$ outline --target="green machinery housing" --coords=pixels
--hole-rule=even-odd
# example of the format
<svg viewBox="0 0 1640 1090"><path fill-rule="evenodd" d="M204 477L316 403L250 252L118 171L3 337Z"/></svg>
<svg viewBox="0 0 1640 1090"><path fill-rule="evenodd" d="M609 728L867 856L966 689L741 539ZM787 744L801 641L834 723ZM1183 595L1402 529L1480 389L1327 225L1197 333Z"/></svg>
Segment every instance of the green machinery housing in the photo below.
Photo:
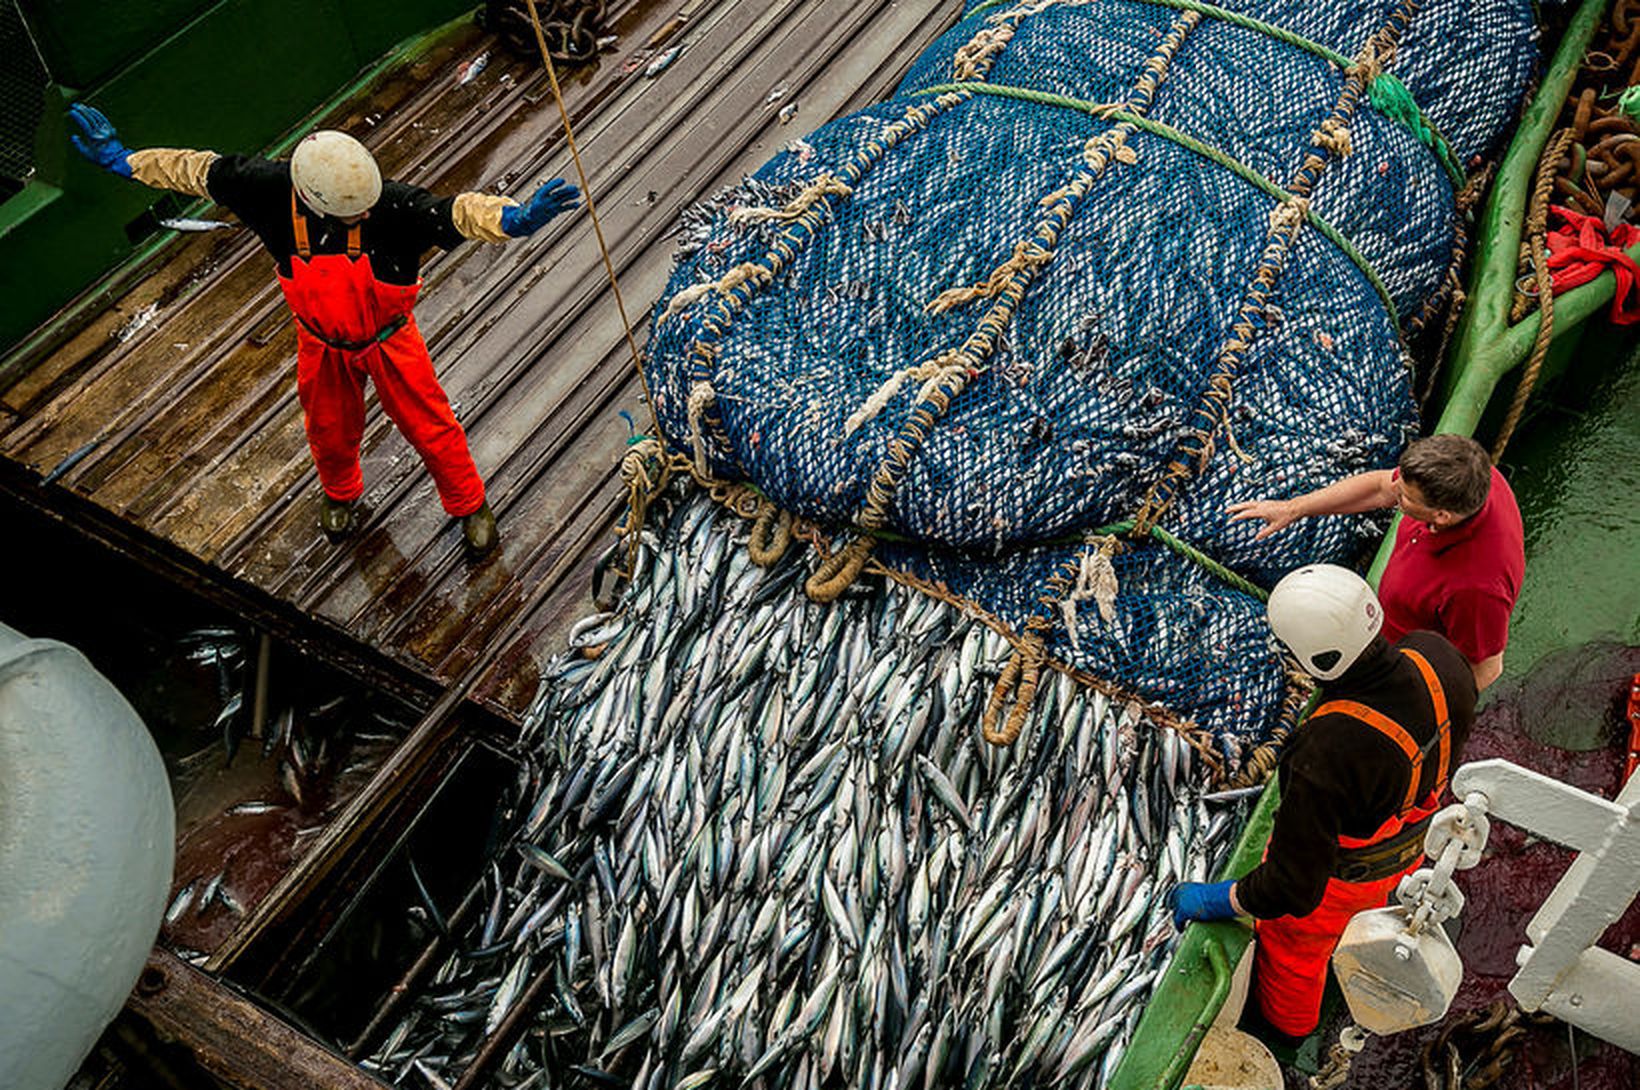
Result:
<svg viewBox="0 0 1640 1090"><path fill-rule="evenodd" d="M383 59L435 26L463 16L475 6L473 0L139 0L112 4L95 0L0 0L0 300L0 358L9 355L105 273L163 242L169 233L157 221L182 210L179 199L104 174L75 155L69 145L64 106L77 99L95 105L115 120L129 145L206 147L228 151L255 151L277 143L297 120L369 76Z"/></svg>

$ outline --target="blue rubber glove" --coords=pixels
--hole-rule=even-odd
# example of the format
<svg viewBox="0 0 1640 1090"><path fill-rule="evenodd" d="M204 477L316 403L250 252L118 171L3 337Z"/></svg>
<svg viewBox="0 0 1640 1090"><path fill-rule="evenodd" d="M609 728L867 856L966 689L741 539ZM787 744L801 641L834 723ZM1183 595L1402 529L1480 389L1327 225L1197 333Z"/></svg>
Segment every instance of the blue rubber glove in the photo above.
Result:
<svg viewBox="0 0 1640 1090"><path fill-rule="evenodd" d="M132 178L132 170L127 159L131 151L120 141L115 127L100 110L75 102L69 106L68 115L80 129L84 136L70 134L71 143L82 156L106 170L126 178Z"/></svg>
<svg viewBox="0 0 1640 1090"><path fill-rule="evenodd" d="M1168 906L1172 909L1175 926L1181 930L1191 921L1209 922L1234 918L1238 913L1232 905L1230 891L1234 884L1233 879L1215 883L1180 883L1168 894Z"/></svg>
<svg viewBox="0 0 1640 1090"><path fill-rule="evenodd" d="M541 185L524 204L504 208L501 214L500 225L503 232L515 238L531 235L560 213L576 206L580 193L575 186L561 179L554 179Z"/></svg>

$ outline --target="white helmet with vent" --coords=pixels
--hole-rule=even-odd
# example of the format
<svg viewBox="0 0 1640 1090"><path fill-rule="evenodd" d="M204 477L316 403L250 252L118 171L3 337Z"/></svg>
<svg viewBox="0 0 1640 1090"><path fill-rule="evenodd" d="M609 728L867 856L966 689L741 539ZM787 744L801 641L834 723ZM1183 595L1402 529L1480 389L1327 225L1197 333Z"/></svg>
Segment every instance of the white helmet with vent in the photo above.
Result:
<svg viewBox="0 0 1640 1090"><path fill-rule="evenodd" d="M1278 639L1287 646L1305 671L1323 682L1337 678L1352 666L1382 628L1382 608L1371 587L1357 573L1332 564L1315 564L1299 568L1285 575L1271 591L1267 605L1268 622Z"/></svg>
<svg viewBox="0 0 1640 1090"><path fill-rule="evenodd" d="M382 188L380 171L372 155L358 140L344 133L332 130L321 130L308 135L297 145L290 162L292 182L301 201L316 212L339 218L359 215L372 207L378 201Z"/></svg>

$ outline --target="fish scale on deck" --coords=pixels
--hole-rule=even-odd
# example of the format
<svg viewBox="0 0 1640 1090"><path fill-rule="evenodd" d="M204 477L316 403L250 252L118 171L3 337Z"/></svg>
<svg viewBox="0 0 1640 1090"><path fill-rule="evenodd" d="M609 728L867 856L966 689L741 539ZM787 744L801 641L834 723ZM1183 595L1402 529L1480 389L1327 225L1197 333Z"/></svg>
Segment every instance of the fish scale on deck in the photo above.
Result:
<svg viewBox="0 0 1640 1090"><path fill-rule="evenodd" d="M487 882L484 902L424 991L365 1064L405 1087L455 1081L538 973L549 980L490 1084L554 1087L565 1069L649 1090L688 1085L998 1086L1024 1074L1069 1085L1097 1085L1118 1059L1175 935L1160 895L1173 880L1208 876L1228 847L1229 819L1196 800L1191 748L1129 707L1063 680L1050 684L1019 747L1000 751L979 742L979 717L1006 642L945 604L891 585L820 607L800 593L805 566L795 553L767 572L748 562L740 521L697 493L643 549L643 573L624 614L590 618L576 634L597 657L574 650L552 663L519 745L526 761L512 806L517 834Z"/></svg>

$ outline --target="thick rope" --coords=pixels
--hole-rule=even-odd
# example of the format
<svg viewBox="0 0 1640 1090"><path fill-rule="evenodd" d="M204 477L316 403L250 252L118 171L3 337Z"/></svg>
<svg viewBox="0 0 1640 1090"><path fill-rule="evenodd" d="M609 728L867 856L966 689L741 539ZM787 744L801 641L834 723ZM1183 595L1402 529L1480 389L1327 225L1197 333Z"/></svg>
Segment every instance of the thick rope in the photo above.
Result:
<svg viewBox="0 0 1640 1090"><path fill-rule="evenodd" d="M755 206L738 208L729 214L729 222L735 224L759 223L772 221L788 223L799 219L813 207L821 198L829 196L848 197L854 192L851 187L830 173L823 173L779 209Z"/></svg>
<svg viewBox="0 0 1640 1090"><path fill-rule="evenodd" d="M1566 152L1574 137L1572 129L1564 129L1555 135L1539 162L1526 225L1537 289L1540 324L1514 397L1491 452L1491 459L1494 464L1500 460L1523 414L1526 402L1534 389L1553 337L1554 295L1545 242L1549 198L1560 159Z"/></svg>
<svg viewBox="0 0 1640 1090"><path fill-rule="evenodd" d="M628 555L627 570L621 574L629 581L635 577L641 533L650 505L671 480L672 468L659 438L641 437L631 441L620 465L620 475L628 494L628 510L625 520L615 531L626 541Z"/></svg>
<svg viewBox="0 0 1640 1090"><path fill-rule="evenodd" d="M1093 102L1047 92L998 84L976 83L941 84L916 92L920 94L942 94L960 90L1058 107L1132 125L1137 128L1170 141L1222 167L1274 199L1281 205L1289 205L1300 200L1299 195L1289 192L1227 153L1171 126L1136 114L1115 103ZM1377 294L1396 328L1400 328L1400 318L1391 296L1376 270L1345 236L1306 205L1301 206L1303 219L1336 247L1361 271Z"/></svg>
<svg viewBox="0 0 1640 1090"><path fill-rule="evenodd" d="M1033 240L1027 239L1017 244L1011 257L995 269L985 282L967 287L947 289L928 304L925 309L928 314L942 314L956 307L981 298L995 298L1014 277L1025 270L1047 264L1052 258L1052 253Z"/></svg>
<svg viewBox="0 0 1640 1090"><path fill-rule="evenodd" d="M778 507L772 501L760 497L757 514L747 544L748 555L754 564L766 568L772 567L785 555L792 541L793 518L790 512Z"/></svg>
<svg viewBox="0 0 1640 1090"><path fill-rule="evenodd" d="M1040 631L1028 631L1005 666L994 687L982 719L982 733L985 740L994 745L1011 745L1021 733L1034 701L1044 660L1044 641ZM1004 707L1008 708L1007 718L998 726Z"/></svg>
<svg viewBox="0 0 1640 1090"><path fill-rule="evenodd" d="M654 400L643 368L640 354L596 208L591 186L581 159L570 119L552 59L547 47L535 0L526 0L536 42L547 73L555 102L560 115L566 138L594 230L603 263L615 300L634 367L640 379L654 434L661 434Z"/></svg>
<svg viewBox="0 0 1640 1090"><path fill-rule="evenodd" d="M698 381L691 387L686 406L690 442L694 460L694 468L697 474L703 477L710 477L710 462L707 450L705 431L705 414L716 401L716 392L709 381Z"/></svg>
<svg viewBox="0 0 1640 1090"><path fill-rule="evenodd" d="M719 280L689 286L679 290L671 299L657 321L665 321L714 293L725 297L742 285L749 282L766 283L773 276L767 267L755 262L747 262L730 268Z"/></svg>

